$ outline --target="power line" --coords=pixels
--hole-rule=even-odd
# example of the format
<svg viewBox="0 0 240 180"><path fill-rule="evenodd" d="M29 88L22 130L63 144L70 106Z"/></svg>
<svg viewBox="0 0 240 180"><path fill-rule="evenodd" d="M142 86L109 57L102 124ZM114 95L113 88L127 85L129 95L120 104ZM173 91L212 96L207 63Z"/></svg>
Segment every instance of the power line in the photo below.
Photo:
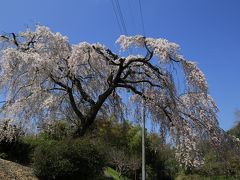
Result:
<svg viewBox="0 0 240 180"><path fill-rule="evenodd" d="M127 3L128 1L128 5L129 9L128 7L129 12L129 16L128 16L131 20L131 24L133 31L135 30L136 32L137 28L134 18L135 13L134 12L136 11L133 10L132 3L130 3L135 1L132 1L128 0Z"/></svg>
<svg viewBox="0 0 240 180"><path fill-rule="evenodd" d="M122 24L123 30L125 35L128 35L125 22L124 19L121 9L120 5L118 0L116 0L116 4L119 12L120 18Z"/></svg>
<svg viewBox="0 0 240 180"><path fill-rule="evenodd" d="M114 2L114 0L111 0L112 7L117 21L118 26L120 30L120 33L124 33L123 32L119 19L116 8Z"/></svg>
<svg viewBox="0 0 240 180"><path fill-rule="evenodd" d="M143 98L142 99L142 180L144 180L146 179L145 158L145 123L146 117L145 102ZM118 0L111 0L113 9L115 14L120 31L124 31L122 32L126 35L128 35L126 25L124 19L119 2ZM141 20L142 30L145 37L145 29L144 25L142 9L141 2L142 1L138 0L139 4L140 13L141 17ZM142 88L144 94L144 83L142 83ZM130 54L130 49L129 52ZM115 1L115 5L114 3Z"/></svg>
<svg viewBox="0 0 240 180"><path fill-rule="evenodd" d="M145 29L143 17L142 8L141 4L141 0L138 0L140 13L141 19L141 24L144 37L145 35Z"/></svg>
<svg viewBox="0 0 240 180"><path fill-rule="evenodd" d="M119 28L121 32L122 33L126 35L128 35L125 21L123 15L120 5L118 0L111 0L112 5L117 21Z"/></svg>

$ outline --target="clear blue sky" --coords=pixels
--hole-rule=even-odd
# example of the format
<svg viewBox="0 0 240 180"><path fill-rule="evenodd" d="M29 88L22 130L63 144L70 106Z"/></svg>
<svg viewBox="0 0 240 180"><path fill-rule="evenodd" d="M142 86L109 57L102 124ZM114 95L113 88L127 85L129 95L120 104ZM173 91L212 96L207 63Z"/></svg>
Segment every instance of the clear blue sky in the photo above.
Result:
<svg viewBox="0 0 240 180"><path fill-rule="evenodd" d="M146 36L166 38L181 45L184 56L189 59L196 61L205 74L210 88L210 93L213 97L218 105L220 111L218 115L221 128L226 130L232 127L234 123L234 111L240 107L240 4L240 0L141 0L142 4L142 9ZM17 32L23 30L28 26L32 27L37 23L48 26L54 31L58 31L68 36L71 42L76 43L81 41L100 42L116 50L117 46L113 43L121 33L118 27L110 0L9 0L1 1L0 20L0 32ZM127 30L130 35L138 34L142 34L141 21L139 10L138 0L119 0L126 25Z"/></svg>

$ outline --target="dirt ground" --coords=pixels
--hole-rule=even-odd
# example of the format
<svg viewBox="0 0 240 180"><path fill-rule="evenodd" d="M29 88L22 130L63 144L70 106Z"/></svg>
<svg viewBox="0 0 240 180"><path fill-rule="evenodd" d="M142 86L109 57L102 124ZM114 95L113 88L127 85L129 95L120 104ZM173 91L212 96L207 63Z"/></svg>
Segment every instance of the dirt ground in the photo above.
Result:
<svg viewBox="0 0 240 180"><path fill-rule="evenodd" d="M0 179L3 180L37 180L39 179L35 176L34 175L32 169L28 167L20 165L16 163L9 161L1 159L0 160Z"/></svg>

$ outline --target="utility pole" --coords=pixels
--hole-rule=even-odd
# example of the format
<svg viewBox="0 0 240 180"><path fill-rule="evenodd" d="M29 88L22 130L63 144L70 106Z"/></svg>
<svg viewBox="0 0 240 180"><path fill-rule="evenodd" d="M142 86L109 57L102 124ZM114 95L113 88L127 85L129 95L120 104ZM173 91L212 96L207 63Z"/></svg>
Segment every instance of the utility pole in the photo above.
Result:
<svg viewBox="0 0 240 180"><path fill-rule="evenodd" d="M142 108L141 106L142 110L141 108L142 114L141 112L142 118L142 180L145 180L146 179L146 175L145 160L145 122L146 114L145 105L145 101L143 97L142 98L142 103L141 101ZM142 83L142 91L144 94L144 83Z"/></svg>

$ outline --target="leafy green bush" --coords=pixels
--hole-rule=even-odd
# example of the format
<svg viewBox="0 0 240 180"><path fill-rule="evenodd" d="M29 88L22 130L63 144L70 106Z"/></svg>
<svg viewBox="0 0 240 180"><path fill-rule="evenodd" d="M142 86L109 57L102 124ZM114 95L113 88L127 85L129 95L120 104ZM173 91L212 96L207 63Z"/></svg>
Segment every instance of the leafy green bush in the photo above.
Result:
<svg viewBox="0 0 240 180"><path fill-rule="evenodd" d="M193 174L189 175L180 175L176 177L176 180L236 180L236 178L228 176L216 176L218 175L214 176L201 176L197 174Z"/></svg>
<svg viewBox="0 0 240 180"><path fill-rule="evenodd" d="M30 163L31 161L31 154L33 151L33 150L30 144L26 143L23 139L19 139L19 140L11 142L1 142L0 145L0 150L1 158L12 161L25 165Z"/></svg>
<svg viewBox="0 0 240 180"><path fill-rule="evenodd" d="M82 139L71 140L59 141L50 140L52 141L46 141L37 147L34 154L34 168L35 174L39 177L43 179L96 179L103 175L103 168L105 165L105 156L103 148L99 143L94 142L87 138Z"/></svg>
<svg viewBox="0 0 240 180"><path fill-rule="evenodd" d="M1 119L0 122L0 158L6 159L9 160L23 164L26 164L30 162L30 156L29 156L31 149L29 145L22 140L24 136L24 133L19 125L15 124L9 119Z"/></svg>
<svg viewBox="0 0 240 180"><path fill-rule="evenodd" d="M233 178L239 179L240 177L240 157L238 153L236 151L235 147L232 147L231 144L225 143L227 144L222 144L221 148L217 149L212 147L207 143L209 142L205 142L203 145L204 163L203 165L193 171L192 174L197 174L201 176L213 177L218 176L235 177Z"/></svg>
<svg viewBox="0 0 240 180"><path fill-rule="evenodd" d="M62 140L68 138L72 136L75 130L67 121L63 120L58 120L60 121L51 121L47 123L43 124L42 123L40 136L45 138L46 139Z"/></svg>
<svg viewBox="0 0 240 180"><path fill-rule="evenodd" d="M114 180L127 180L129 179L123 176L115 170L109 167L108 167L104 169L104 172L105 176L110 178Z"/></svg>
<svg viewBox="0 0 240 180"><path fill-rule="evenodd" d="M177 162L176 162L174 149L171 148L171 146L163 142L159 135L157 134L152 133L147 136L146 147L146 162L149 167L149 177L151 174L151 179L170 179L168 180L174 179L175 176L178 170L177 167Z"/></svg>

